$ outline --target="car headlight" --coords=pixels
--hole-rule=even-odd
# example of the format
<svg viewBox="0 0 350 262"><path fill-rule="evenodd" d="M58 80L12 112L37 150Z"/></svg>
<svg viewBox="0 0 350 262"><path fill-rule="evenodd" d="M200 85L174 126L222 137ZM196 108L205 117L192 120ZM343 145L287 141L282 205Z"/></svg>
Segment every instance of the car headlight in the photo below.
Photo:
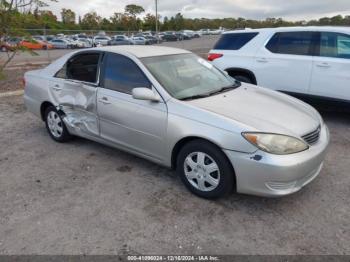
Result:
<svg viewBox="0 0 350 262"><path fill-rule="evenodd" d="M263 151L273 154L282 155L297 153L308 149L309 148L307 144L301 140L297 138L285 135L275 134L264 133L244 132L242 134L244 138L257 147Z"/></svg>

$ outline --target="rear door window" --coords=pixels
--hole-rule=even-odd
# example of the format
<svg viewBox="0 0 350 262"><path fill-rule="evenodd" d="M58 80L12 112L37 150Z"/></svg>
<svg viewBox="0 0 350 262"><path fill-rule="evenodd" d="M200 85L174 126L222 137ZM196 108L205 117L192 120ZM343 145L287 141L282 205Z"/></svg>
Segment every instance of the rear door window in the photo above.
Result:
<svg viewBox="0 0 350 262"><path fill-rule="evenodd" d="M283 54L296 55L313 55L314 49L316 45L317 41L317 33L313 32L307 32L304 31L300 32L283 32L275 33L274 35L267 44L266 48L273 53Z"/></svg>
<svg viewBox="0 0 350 262"><path fill-rule="evenodd" d="M325 32L321 32L320 45L320 56L325 57L341 58L350 59L350 35L342 34L343 33Z"/></svg>
<svg viewBox="0 0 350 262"><path fill-rule="evenodd" d="M213 49L220 50L238 50L240 49L253 39L253 38L257 36L259 34L256 32L252 32L250 33L235 33L223 34L215 45Z"/></svg>
<svg viewBox="0 0 350 262"><path fill-rule="evenodd" d="M90 83L97 83L98 79L100 53L85 53L76 55L69 59L67 63L65 64L63 68L56 73L55 77L74 80Z"/></svg>

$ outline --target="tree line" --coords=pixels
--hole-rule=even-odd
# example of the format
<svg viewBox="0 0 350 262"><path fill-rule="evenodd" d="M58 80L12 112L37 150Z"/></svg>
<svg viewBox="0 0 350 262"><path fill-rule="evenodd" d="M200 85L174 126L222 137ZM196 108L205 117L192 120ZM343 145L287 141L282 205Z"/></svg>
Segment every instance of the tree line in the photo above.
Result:
<svg viewBox="0 0 350 262"><path fill-rule="evenodd" d="M94 12L90 12L78 17L72 9L62 9L60 13L60 19L49 10L42 10L43 5L37 5L34 9L30 9L26 11L15 9L11 14L13 18L9 27L25 29L46 29L52 32L59 32L63 30L70 30L74 31L83 30L125 31L155 30L156 24L156 18L154 14L146 13L143 7L138 5L131 4L124 7L124 12L116 12L110 18L103 17ZM292 26L322 25L345 26L350 26L350 16L345 16L339 15L332 17L325 17L317 20L303 21L287 21L281 18L268 18L264 20L257 20L241 18L223 18L219 19L197 18L192 19L184 17L181 13L178 13L171 17L158 17L159 27L161 31L180 30L184 29L197 30L204 28L213 29L217 29L221 27L229 29Z"/></svg>

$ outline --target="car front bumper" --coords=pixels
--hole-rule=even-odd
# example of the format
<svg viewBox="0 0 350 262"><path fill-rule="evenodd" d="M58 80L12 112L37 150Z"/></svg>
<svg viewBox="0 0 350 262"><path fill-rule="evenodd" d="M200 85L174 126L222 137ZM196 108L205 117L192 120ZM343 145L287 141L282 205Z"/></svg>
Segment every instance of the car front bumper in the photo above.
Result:
<svg viewBox="0 0 350 262"><path fill-rule="evenodd" d="M224 150L235 170L237 192L246 194L270 197L277 197L291 194L298 191L304 186L316 178L319 174L322 168L329 142L329 132L327 126L323 125L321 131L319 141L307 150L299 153L287 155L273 155L259 150L252 154L243 153L234 151Z"/></svg>

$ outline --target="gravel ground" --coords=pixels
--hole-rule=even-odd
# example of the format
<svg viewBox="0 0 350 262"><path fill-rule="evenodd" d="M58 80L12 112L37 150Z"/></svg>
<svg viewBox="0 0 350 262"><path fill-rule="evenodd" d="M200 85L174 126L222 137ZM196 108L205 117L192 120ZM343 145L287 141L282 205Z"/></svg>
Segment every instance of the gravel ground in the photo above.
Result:
<svg viewBox="0 0 350 262"><path fill-rule="evenodd" d="M5 79L0 80L0 93L3 92L12 91L16 90L23 89L21 83L22 78L24 74L27 70L23 69L18 69L20 70L7 70L4 72L6 77Z"/></svg>
<svg viewBox="0 0 350 262"><path fill-rule="evenodd" d="M280 199L267 199L235 194L218 201L209 201L198 198L188 192L173 172L131 155L93 142L78 138L67 144L54 143L49 137L41 121L25 111L21 97L0 98L0 196L0 254L189 254L350 254L350 175L350 120L349 115L328 112L323 114L331 133L331 143L324 167L319 177L299 193Z"/></svg>

